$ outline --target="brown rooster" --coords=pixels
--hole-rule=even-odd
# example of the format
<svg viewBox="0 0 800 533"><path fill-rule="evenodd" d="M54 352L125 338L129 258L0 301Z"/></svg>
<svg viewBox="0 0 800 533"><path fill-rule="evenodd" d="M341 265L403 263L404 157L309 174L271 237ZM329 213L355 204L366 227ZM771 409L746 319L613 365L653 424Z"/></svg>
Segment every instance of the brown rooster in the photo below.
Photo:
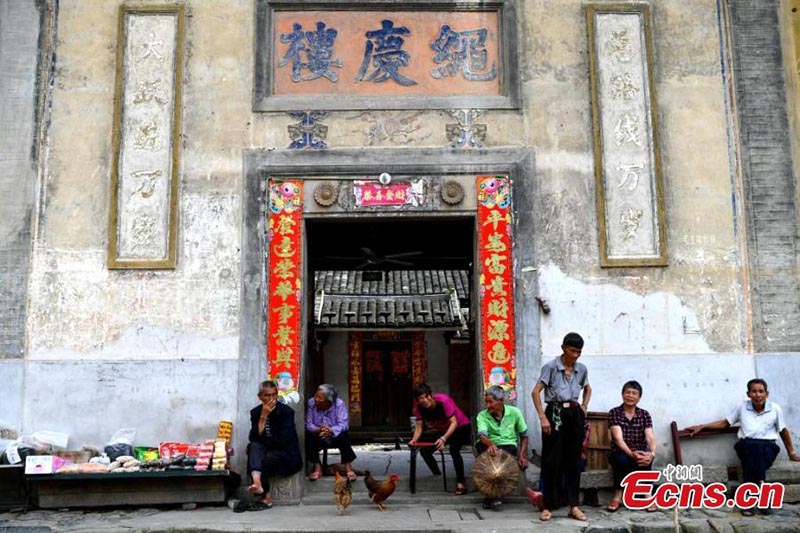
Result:
<svg viewBox="0 0 800 533"><path fill-rule="evenodd" d="M334 484L334 501L336 502L338 513L341 515L344 511L352 502L352 489L350 480L340 474L337 469L334 473L335 477Z"/></svg>
<svg viewBox="0 0 800 533"><path fill-rule="evenodd" d="M388 479L382 480L377 480L371 476L370 471L365 471L365 483L368 489L370 500L378 505L379 511L384 511L386 507L382 504L392 495L396 488L399 478L398 474L392 474Z"/></svg>

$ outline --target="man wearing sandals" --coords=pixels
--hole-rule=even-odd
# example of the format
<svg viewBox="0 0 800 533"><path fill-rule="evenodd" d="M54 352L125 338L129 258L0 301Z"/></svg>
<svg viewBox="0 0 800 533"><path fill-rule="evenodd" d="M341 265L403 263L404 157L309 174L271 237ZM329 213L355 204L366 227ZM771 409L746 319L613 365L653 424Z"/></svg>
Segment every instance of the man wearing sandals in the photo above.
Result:
<svg viewBox="0 0 800 533"><path fill-rule="evenodd" d="M528 443L527 426L521 412L517 407L504 404L506 391L501 387L496 385L488 388L484 394L486 409L480 412L476 418L478 437L476 448L477 454L487 453L491 456L497 455L501 449L513 456L518 456L519 467L524 470L528 467L527 451ZM484 502L484 508L498 510L501 504L501 500L494 498L486 498ZM519 449L516 447L519 439Z"/></svg>
<svg viewBox="0 0 800 533"><path fill-rule="evenodd" d="M766 381L755 377L747 382L747 395L749 399L740 404L727 418L710 423L691 426L686 429L693 435L704 429L723 429L739 423L738 440L734 447L742 465L743 481L758 484L765 482L767 471L776 459L780 449L777 443L778 437L782 440L791 461L800 461L800 457L795 452L789 429L786 425L781 407L777 404L768 400L769 393ZM744 509L741 513L745 516L753 516L754 509ZM760 509L761 514L771 514L771 509Z"/></svg>
<svg viewBox="0 0 800 533"><path fill-rule="evenodd" d="M313 470L309 477L310 481L317 481L322 475L322 468L319 456L320 450L324 448L338 448L341 455L341 462L348 479L352 481L356 479L356 475L351 466L352 462L356 457L349 440L349 416L347 407L342 399L338 397L336 389L331 384L321 384L318 388L314 397L308 400L307 405L305 427L305 445L306 459L313 464Z"/></svg>
<svg viewBox="0 0 800 533"><path fill-rule="evenodd" d="M551 510L559 507L563 496L569 505L569 517L583 521L588 520L579 507L580 475L580 457L584 434L585 415L591 396L587 367L577 361L581 354L584 342L578 333L568 333L563 339L561 356L545 364L542 368L539 380L532 391L532 399L541 423L543 447L542 456L543 508L540 515L540 521L549 521L552 517ZM545 410L540 396L543 391L547 406ZM577 403L583 391L582 403Z"/></svg>
<svg viewBox="0 0 800 533"><path fill-rule="evenodd" d="M268 478L275 475L288 476L300 471L302 467L302 459L294 419L295 414L293 409L278 401L278 387L274 381L265 381L261 383L258 395L261 404L250 411L251 421L248 452L248 471L253 481L247 491L261 499L251 504L247 510L259 510L271 508L272 502Z"/></svg>
<svg viewBox="0 0 800 533"><path fill-rule="evenodd" d="M648 411L637 407L642 395L642 386L636 381L627 381L622 388L622 404L609 410L609 428L612 436L611 447L608 458L613 471L614 483L614 495L607 507L608 512L614 512L619 508L622 494L621 482L631 472L651 469L656 450L656 443L651 416ZM658 509L653 505L646 510L653 512Z"/></svg>

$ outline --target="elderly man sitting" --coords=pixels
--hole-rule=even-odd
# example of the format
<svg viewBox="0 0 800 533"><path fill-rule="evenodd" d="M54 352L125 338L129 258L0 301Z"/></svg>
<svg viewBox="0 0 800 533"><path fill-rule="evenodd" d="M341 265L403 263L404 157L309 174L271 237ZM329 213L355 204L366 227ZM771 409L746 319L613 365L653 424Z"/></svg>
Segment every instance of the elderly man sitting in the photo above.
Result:
<svg viewBox="0 0 800 533"><path fill-rule="evenodd" d="M319 451L324 448L339 448L341 455L341 461L344 467L348 479L353 480L357 477L351 466L352 462L356 457L349 440L348 432L349 424L348 410L343 400L339 398L336 390L331 384L322 384L318 388L313 398L308 401L307 405L305 426L306 430L305 447L306 457L313 465L313 470L309 477L311 481L318 480L322 475L322 467L319 458Z"/></svg>
<svg viewBox="0 0 800 533"><path fill-rule="evenodd" d="M253 480L247 491L261 499L253 503L241 502L236 511L270 509L273 505L268 481L269 476L287 476L302 470L302 462L297 434L295 429L294 412L290 407L278 401L278 385L273 381L263 381L260 386L258 396L261 403L250 411L251 425L248 450L248 472Z"/></svg>
<svg viewBox="0 0 800 533"><path fill-rule="evenodd" d="M738 434L739 439L734 447L742 465L743 481L760 485L765 481L767 470L772 466L780 451L777 441L780 437L791 461L800 461L800 456L796 455L789 428L787 428L782 408L776 403L768 399L769 394L767 382L759 377L747 381L747 400L737 405L728 417L714 422L691 426L686 429L693 435L704 429L723 429L740 423ZM756 510L752 508L741 509L744 516L753 516ZM771 509L759 509L760 514L771 514Z"/></svg>
<svg viewBox="0 0 800 533"><path fill-rule="evenodd" d="M513 456L517 456L520 468L524 469L528 467L527 450L528 444L527 427L523 415L517 407L505 404L505 392L501 386L492 386L487 389L484 396L486 408L477 415L476 420L479 439L476 445L476 450L480 454L485 452L493 456L497 454L499 450L504 450ZM484 508L498 510L502 501L498 499L487 498L484 502ZM519 439L519 448L516 446Z"/></svg>

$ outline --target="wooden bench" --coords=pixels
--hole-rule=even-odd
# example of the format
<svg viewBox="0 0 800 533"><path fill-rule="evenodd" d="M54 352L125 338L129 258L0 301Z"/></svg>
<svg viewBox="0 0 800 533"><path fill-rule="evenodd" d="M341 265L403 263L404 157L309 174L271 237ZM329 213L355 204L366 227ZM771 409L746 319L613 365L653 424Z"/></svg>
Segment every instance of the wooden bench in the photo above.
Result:
<svg viewBox="0 0 800 533"><path fill-rule="evenodd" d="M721 429L704 429L693 435L687 429L679 430L676 421L672 421L670 425L673 449L676 465L682 465L683 463L680 439L693 438L730 434L734 434L738 432L739 426L731 426Z"/></svg>
<svg viewBox="0 0 800 533"><path fill-rule="evenodd" d="M228 470L220 471L171 470L159 472L138 472L30 475L26 476L33 497L41 508L159 505L193 503L224 503L228 496L242 483L239 474Z"/></svg>

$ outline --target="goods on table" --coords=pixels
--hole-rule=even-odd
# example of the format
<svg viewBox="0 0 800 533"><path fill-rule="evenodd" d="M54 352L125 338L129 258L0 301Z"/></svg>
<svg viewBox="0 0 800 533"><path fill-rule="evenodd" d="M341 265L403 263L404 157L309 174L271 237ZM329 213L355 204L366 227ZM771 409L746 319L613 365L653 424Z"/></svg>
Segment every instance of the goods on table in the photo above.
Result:
<svg viewBox="0 0 800 533"><path fill-rule="evenodd" d="M223 439L219 439L214 442L214 449L212 461L212 470L225 470L227 466L228 454L227 456L226 441Z"/></svg>
<svg viewBox="0 0 800 533"><path fill-rule="evenodd" d="M156 460L160 457L158 448L138 446L134 448L134 454L136 458L141 461L151 461Z"/></svg>
<svg viewBox="0 0 800 533"><path fill-rule="evenodd" d="M220 421L219 423L217 436L215 440L221 440L221 439L225 441L225 446L229 447L231 442L231 438L233 426L233 423L228 421Z"/></svg>
<svg viewBox="0 0 800 533"><path fill-rule="evenodd" d="M71 464L68 460L52 455L30 455L26 457L25 464L25 474L33 475L34 474L52 474L57 472L65 466Z"/></svg>

